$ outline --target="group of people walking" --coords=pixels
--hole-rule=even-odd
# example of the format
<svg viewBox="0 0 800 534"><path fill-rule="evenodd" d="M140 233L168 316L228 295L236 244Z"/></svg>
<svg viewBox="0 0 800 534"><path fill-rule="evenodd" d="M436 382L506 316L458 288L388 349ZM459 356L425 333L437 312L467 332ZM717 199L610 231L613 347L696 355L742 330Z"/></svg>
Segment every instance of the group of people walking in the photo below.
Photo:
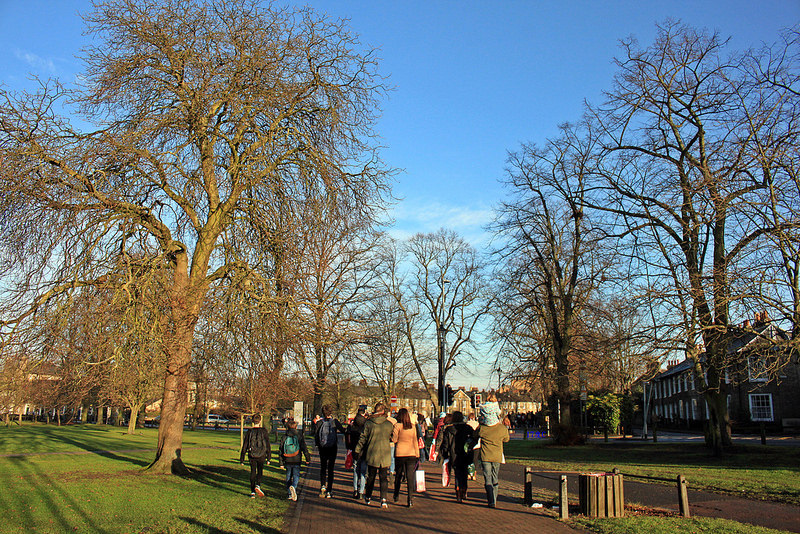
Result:
<svg viewBox="0 0 800 534"><path fill-rule="evenodd" d="M424 417L401 408L393 418L383 403L377 403L369 416L362 407L346 430L334 416L330 406L322 406L322 416L314 424L314 439L320 462L320 498L333 497L333 472L338 450L339 434L343 435L347 454L346 464L352 463L353 477L353 498L361 500L367 505L371 504L377 478L379 486L380 506L388 509L389 476L394 473L393 502L398 503L404 481L406 492L405 506L412 507L420 464L427 456L425 440L427 425ZM457 503L467 499L468 480L474 479L475 465L479 462L483 473L488 507L496 508L500 464L504 462L503 443L510 441L508 429L502 424L499 404L491 398L481 408L477 421L472 413L467 421L463 413L457 411L439 420L434 431L431 459L441 459L444 479L452 475ZM278 447L279 464L286 469L286 490L289 499L296 500L300 466L303 458L309 464L310 458L306 444L294 421L286 420L286 433ZM248 453L251 466L251 497L264 494L260 488L263 466L270 458L268 435L260 425L260 417L255 415L252 427L245 436L239 461Z"/></svg>

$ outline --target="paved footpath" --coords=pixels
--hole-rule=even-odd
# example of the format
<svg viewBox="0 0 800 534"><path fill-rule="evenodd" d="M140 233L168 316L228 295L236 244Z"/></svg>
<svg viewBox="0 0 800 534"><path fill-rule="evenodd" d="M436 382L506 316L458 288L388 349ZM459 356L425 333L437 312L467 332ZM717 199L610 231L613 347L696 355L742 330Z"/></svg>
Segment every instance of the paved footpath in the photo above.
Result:
<svg viewBox="0 0 800 534"><path fill-rule="evenodd" d="M426 472L426 484L428 491L424 494L416 494L412 509L405 508L405 484L403 484L398 504L392 503L391 495L394 487L390 484L388 510L380 507L379 487L377 479L371 506L352 498L352 471L343 469L345 449L340 446L334 477L334 499L319 498L319 463L315 455L303 479L297 502L291 504L283 530L288 533L339 534L345 532L354 534L379 532L383 534L400 533L407 534L424 533L480 532L494 529L499 532L536 532L540 534L575 533L575 530L559 522L547 511L527 508L521 504L521 488L512 488L512 483L501 481L499 498L496 509L487 508L482 478L479 473L476 481L470 481L468 499L463 505L455 501L453 486L441 488L441 469L438 464L425 463L421 466Z"/></svg>
<svg viewBox="0 0 800 534"><path fill-rule="evenodd" d="M456 503L452 484L447 488L441 487L441 466L428 462L421 466L426 472L427 493L414 496L414 506L410 509L405 508L405 484L401 490L400 502L395 505L391 500L392 484L390 490L389 509L380 509L378 480L370 507L352 497L352 471L343 469L345 449L340 445L335 472L334 499L319 498L319 462L315 456L301 483L298 501L290 505L283 531L293 534L310 532L314 534L341 533L442 533L480 531L493 527L501 531L549 533L577 532L555 519L552 511L525 507L522 503L524 467L510 464L501 466L500 493L496 510L487 508L480 469L476 481L470 481L468 500L463 504ZM785 531L800 533L800 506L748 500L732 496L689 490L690 511L693 516L719 517ZM645 483L625 479L625 503L637 503L646 507L677 511L677 491L675 486ZM541 472L532 478L535 486L553 492L557 491L556 473ZM577 474L567 473L572 515L577 512Z"/></svg>

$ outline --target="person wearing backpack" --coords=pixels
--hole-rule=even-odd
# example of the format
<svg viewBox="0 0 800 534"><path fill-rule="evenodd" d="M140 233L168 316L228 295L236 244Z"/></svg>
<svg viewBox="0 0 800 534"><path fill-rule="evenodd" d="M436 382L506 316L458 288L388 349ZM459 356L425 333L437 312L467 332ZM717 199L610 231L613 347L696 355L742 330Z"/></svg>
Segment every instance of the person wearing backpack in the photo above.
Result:
<svg viewBox="0 0 800 534"><path fill-rule="evenodd" d="M320 472L321 480L320 497L332 498L332 494L334 465L338 450L338 436L337 432L344 434L344 428L338 420L332 417L332 408L328 405L322 406L323 417L318 420L315 427L315 442L317 447L320 460Z"/></svg>
<svg viewBox="0 0 800 534"><path fill-rule="evenodd" d="M288 493L288 498L293 501L297 501L297 489L299 482L301 460L304 456L307 464L310 462L309 453L304 438L297 429L297 422L293 419L287 419L285 424L286 432L279 445L279 462L280 466L286 469L286 486Z"/></svg>
<svg viewBox="0 0 800 534"><path fill-rule="evenodd" d="M252 419L253 427L246 432L240 454L240 464L243 465L245 453L247 453L249 457L251 471L250 476L251 498L255 498L256 495L263 497L264 494L260 487L264 464L271 458L271 448L268 431L260 425L262 418L260 414L255 414Z"/></svg>

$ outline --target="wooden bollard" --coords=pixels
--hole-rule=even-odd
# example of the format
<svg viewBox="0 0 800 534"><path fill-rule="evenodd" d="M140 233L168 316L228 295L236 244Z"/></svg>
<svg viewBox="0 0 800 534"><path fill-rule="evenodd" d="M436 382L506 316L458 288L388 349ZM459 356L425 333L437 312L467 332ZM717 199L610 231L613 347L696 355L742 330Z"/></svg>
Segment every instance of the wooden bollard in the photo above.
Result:
<svg viewBox="0 0 800 534"><path fill-rule="evenodd" d="M569 504L568 500L567 479L567 475L560 475L559 500L559 518L564 519L568 519L569 515Z"/></svg>
<svg viewBox="0 0 800 534"><path fill-rule="evenodd" d="M678 498L679 502L679 512L682 517L689 518L690 514L688 498L688 489L686 480L683 475L678 475L677 478Z"/></svg>

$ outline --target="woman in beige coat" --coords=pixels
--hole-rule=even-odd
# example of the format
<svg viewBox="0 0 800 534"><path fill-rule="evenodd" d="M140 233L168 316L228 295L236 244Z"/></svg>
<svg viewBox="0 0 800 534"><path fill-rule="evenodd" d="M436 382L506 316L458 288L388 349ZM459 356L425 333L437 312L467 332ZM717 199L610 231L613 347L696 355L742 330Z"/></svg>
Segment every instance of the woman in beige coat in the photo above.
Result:
<svg viewBox="0 0 800 534"><path fill-rule="evenodd" d="M406 408L401 408L398 413L397 418L398 422L393 426L392 441L395 445L395 462L396 472L393 498L396 503L399 499L401 480L405 476L407 488L407 507L412 507L412 497L414 489L416 465L419 457L418 436L416 430L416 426L412 423L410 415Z"/></svg>

